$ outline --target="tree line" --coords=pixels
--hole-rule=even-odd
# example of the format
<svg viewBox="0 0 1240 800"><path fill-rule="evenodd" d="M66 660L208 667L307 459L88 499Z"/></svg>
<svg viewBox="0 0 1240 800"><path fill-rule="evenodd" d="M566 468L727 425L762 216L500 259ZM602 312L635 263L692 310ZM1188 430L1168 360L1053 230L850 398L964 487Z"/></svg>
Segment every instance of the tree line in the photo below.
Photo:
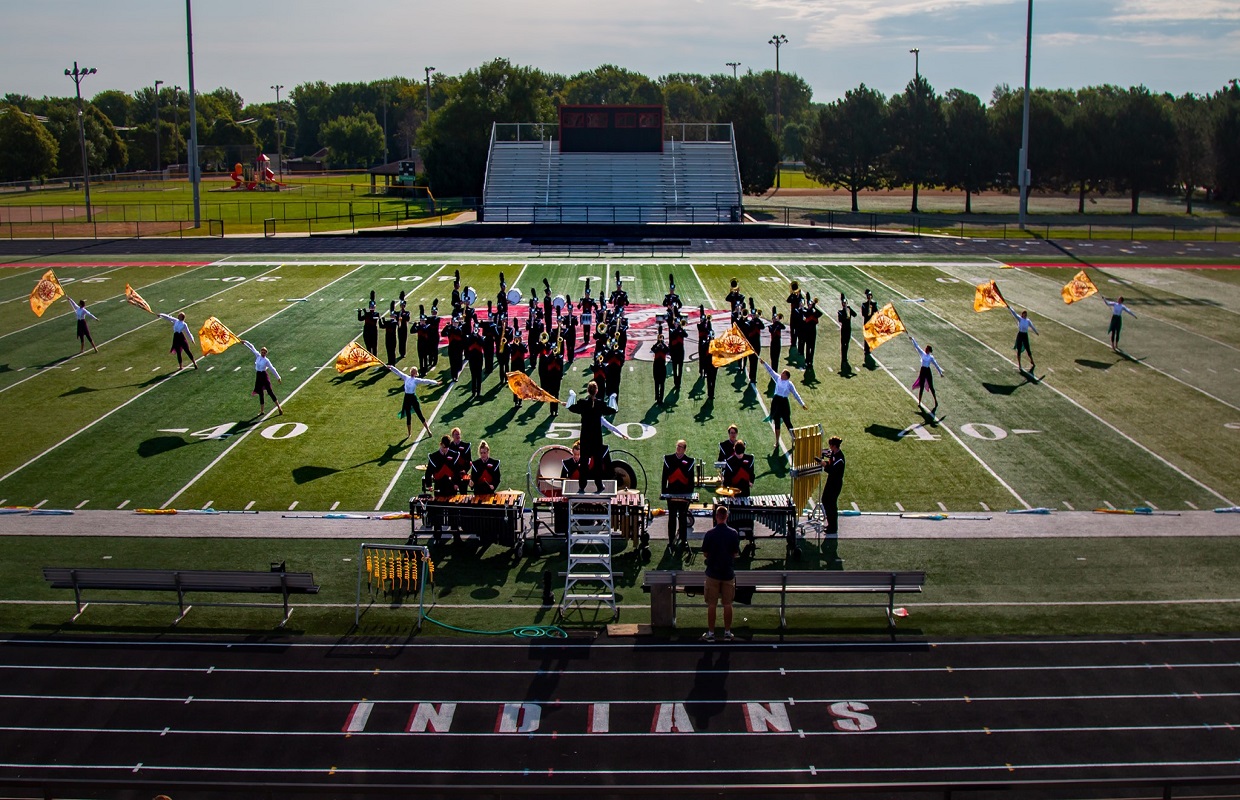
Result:
<svg viewBox="0 0 1240 800"><path fill-rule="evenodd" d="M938 186L965 191L967 211L976 192L1015 188L1024 92L1000 84L987 102L955 88L940 96L923 75L889 98L863 84L830 104L814 104L809 84L795 73L755 72L733 75L670 74L655 79L611 64L568 77L496 59L460 75L432 74L429 81L400 77L356 83L311 82L295 86L281 102L248 103L227 87L197 96L197 112L204 169L230 169L238 153L260 149L288 157L309 156L326 147L329 168L360 168L421 153L428 182L438 196L480 196L492 122L554 122L562 104L663 104L669 123L733 123L744 191L753 195L771 188L779 161L803 161L809 177L852 194L878 188L913 187L912 211L921 187ZM1140 87L1099 86L1073 90L1035 90L1031 97L1029 166L1033 189L1077 194L1082 213L1089 193L1128 192L1136 213L1142 192L1181 192L1190 212L1194 191L1225 202L1240 200L1240 86L1234 81L1213 93L1174 96ZM162 168L187 161L188 97L183 89L165 86L133 92L103 91L84 103L88 159L93 173ZM7 95L0 102L0 181L74 175L80 172L75 99ZM157 105L160 146L156 163Z"/></svg>

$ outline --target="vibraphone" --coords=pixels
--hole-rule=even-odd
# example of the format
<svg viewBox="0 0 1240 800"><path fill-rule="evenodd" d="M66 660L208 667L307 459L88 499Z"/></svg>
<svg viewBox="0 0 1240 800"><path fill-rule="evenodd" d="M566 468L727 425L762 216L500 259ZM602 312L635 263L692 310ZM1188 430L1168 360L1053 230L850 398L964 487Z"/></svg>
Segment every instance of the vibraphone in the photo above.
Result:
<svg viewBox="0 0 1240 800"><path fill-rule="evenodd" d="M648 525L650 517L649 505L644 495L636 490L621 490L607 499L610 511L612 529L619 537L627 539L643 548L647 547L649 542ZM534 500L532 528L535 545L545 536L567 538L568 523L567 498L563 496L539 497ZM540 528L547 533L539 533Z"/></svg>
<svg viewBox="0 0 1240 800"><path fill-rule="evenodd" d="M483 544L495 543L516 549L519 554L526 537L524 514L524 491L502 491L491 495L415 496L409 501L412 520L412 540L416 542L418 535L458 527L462 533L477 535Z"/></svg>
<svg viewBox="0 0 1240 800"><path fill-rule="evenodd" d="M759 522L772 530L774 536L783 536L787 538L789 552L796 552L796 508L791 494L778 494L715 498L717 503L728 507L729 511L728 525L744 532L752 547L754 543L753 525Z"/></svg>

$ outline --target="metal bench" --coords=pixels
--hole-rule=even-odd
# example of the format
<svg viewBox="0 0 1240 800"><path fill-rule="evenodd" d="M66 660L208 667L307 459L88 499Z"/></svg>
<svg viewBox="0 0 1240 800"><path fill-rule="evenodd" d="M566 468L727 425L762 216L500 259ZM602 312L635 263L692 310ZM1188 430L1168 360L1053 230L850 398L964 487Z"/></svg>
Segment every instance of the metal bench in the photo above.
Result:
<svg viewBox="0 0 1240 800"><path fill-rule="evenodd" d="M921 593L926 574L921 571L818 571L746 570L735 572L738 598L747 593L778 593L779 599L780 627L786 628L786 609L805 607L875 607L885 609L890 629L895 627L894 603L896 594ZM677 593L700 594L704 591L705 573L696 571L662 570L649 570L644 573L643 590L650 593L652 624L663 627L676 627ZM791 594L886 595L885 602L826 602L789 604L787 596Z"/></svg>
<svg viewBox="0 0 1240 800"><path fill-rule="evenodd" d="M83 601L83 592L87 590L120 591L176 592L180 614L173 624L179 623L193 606L185 603L185 595L190 592L280 594L283 598L284 617L279 627L284 627L292 612L289 602L290 594L315 594L321 588L315 584L311 573L300 573L281 571L201 570L44 567L43 575L53 589L73 589L78 612L71 619L76 620L91 603ZM92 602L113 605L173 605L171 601L137 600L120 600L103 598ZM264 603L200 603L206 606L268 607Z"/></svg>

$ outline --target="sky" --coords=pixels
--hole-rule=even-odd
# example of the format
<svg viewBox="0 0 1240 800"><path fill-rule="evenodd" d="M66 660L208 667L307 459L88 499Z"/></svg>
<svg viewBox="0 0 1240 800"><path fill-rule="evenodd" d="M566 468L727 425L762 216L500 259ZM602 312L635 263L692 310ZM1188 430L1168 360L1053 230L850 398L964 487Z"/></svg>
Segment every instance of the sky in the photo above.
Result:
<svg viewBox="0 0 1240 800"><path fill-rule="evenodd" d="M901 91L914 74L915 63L939 94L958 87L988 101L995 85L1023 86L1027 2L1023 0L452 0L334 0L201 0L193 6L195 85L201 93L223 86L239 92L246 102L274 102L276 83L288 89L313 80L330 83L372 81L398 75L421 80L426 66L457 75L499 56L521 65L571 75L610 63L653 77L676 72L728 74L727 62L741 62L740 71L774 69L776 49L767 42L777 33L789 40L779 51L780 69L800 75L812 88L814 102L831 102L862 83L887 95ZM1177 94L1214 92L1240 76L1240 0L1034 0L1032 86L1071 89L1105 83ZM82 83L85 97L110 88L130 93L158 81L188 87L186 3L169 0L0 0L0 95L73 96L73 83L63 72L74 65L99 69Z"/></svg>

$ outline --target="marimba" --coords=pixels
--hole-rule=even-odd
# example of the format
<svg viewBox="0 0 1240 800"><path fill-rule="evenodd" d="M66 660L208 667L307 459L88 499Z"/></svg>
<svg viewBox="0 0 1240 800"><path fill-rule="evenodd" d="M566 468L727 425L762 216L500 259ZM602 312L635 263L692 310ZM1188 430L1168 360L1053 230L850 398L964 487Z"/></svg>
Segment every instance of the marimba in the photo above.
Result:
<svg viewBox="0 0 1240 800"><path fill-rule="evenodd" d="M463 533L477 535L483 544L495 543L516 549L518 556L526 538L524 514L524 491L503 491L488 495L416 496L410 499L410 510L413 521L412 538L416 541L418 534L456 527ZM422 527L417 526L420 518Z"/></svg>
<svg viewBox="0 0 1240 800"><path fill-rule="evenodd" d="M752 546L754 539L753 527L755 523L760 523L772 530L774 536L783 536L787 538L789 552L796 551L796 508L791 494L778 494L717 498L717 504L728 507L729 513L728 525L744 532Z"/></svg>
<svg viewBox="0 0 1240 800"><path fill-rule="evenodd" d="M611 526L617 535L646 548L649 542L648 525L650 517L649 505L644 495L635 490L619 490L615 495L605 498L610 509ZM566 537L568 528L567 498L563 496L544 497L534 499L532 528L536 546L541 536ZM550 533L539 534L540 527Z"/></svg>

